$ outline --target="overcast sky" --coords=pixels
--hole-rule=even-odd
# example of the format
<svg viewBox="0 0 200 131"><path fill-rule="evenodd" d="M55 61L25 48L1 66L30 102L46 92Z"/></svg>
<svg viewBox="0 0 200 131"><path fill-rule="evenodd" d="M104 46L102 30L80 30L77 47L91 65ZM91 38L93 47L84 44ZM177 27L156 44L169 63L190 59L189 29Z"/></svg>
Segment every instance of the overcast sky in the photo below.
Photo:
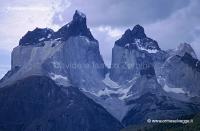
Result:
<svg viewBox="0 0 200 131"><path fill-rule="evenodd" d="M199 58L200 56L200 13L199 9L200 5L200 0L14 0L10 1L6 0L0 0L0 78L10 67L10 54L13 48L18 45L19 40L28 30L32 30L36 27L40 27L43 28L48 27L56 30L67 23L71 21L74 11L77 9L81 11L87 15L87 20L88 26L91 30L94 36L99 42L101 53L106 64L109 65L111 58L111 51L115 41L118 39L127 28L133 28L137 24L142 25L145 29L146 34L157 41L162 49L167 50L165 49L175 48L182 42L190 43L195 50Z"/></svg>

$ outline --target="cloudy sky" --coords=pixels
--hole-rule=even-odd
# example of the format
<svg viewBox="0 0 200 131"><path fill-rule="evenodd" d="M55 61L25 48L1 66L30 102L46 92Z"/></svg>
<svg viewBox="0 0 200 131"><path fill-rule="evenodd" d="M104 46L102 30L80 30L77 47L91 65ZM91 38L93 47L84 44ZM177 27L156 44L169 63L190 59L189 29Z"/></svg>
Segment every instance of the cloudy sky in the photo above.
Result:
<svg viewBox="0 0 200 131"><path fill-rule="evenodd" d="M0 78L10 67L10 54L13 48L18 45L19 40L28 30L32 30L36 27L40 27L43 28L48 27L56 30L67 23L71 20L74 12L77 9L83 12L87 15L87 19L88 25L92 32L95 38L99 40L100 50L107 65L110 65L111 51L115 40L117 40L127 28L133 28L134 24L139 24L143 26L147 35L152 38L158 41L161 48L164 49L176 48L180 43L185 42L190 43L195 50L200 59L200 11L198 11L200 6L200 0L14 0L10 1L6 0L0 0Z"/></svg>

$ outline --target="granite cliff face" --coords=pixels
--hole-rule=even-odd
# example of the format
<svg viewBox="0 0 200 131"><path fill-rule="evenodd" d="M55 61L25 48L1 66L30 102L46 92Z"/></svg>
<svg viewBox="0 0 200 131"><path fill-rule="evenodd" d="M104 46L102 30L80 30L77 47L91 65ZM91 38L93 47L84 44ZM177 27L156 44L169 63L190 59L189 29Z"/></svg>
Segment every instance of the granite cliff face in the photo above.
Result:
<svg viewBox="0 0 200 131"><path fill-rule="evenodd" d="M196 59L196 55L194 51L190 45L185 43L178 46L177 49L168 51L161 50L156 41L150 38L148 38L144 31L144 28L137 24L132 30L127 29L120 39L116 41L114 47L112 51L112 60L110 74L110 78L114 81L121 85L126 85L122 87L128 89L127 94L124 98L125 104L129 109L122 121L126 125L135 124L139 124L143 122L148 119L175 119L179 117L184 114L188 115L199 111L199 105L194 105L194 101L190 99L195 96L199 97L199 93L200 85L199 81L200 79L198 67L198 60Z"/></svg>
<svg viewBox="0 0 200 131"><path fill-rule="evenodd" d="M22 37L18 46L13 50L12 55L12 70L18 69L18 71L7 79L4 79L3 84L4 85L11 83L19 79L24 78L28 76L35 75L42 75L49 76L62 84L63 83L75 84L80 87L84 85L93 84L95 80L99 80L103 79L107 70L99 51L99 46L98 41L94 39L89 29L86 24L86 16L80 12L76 11L71 22L64 26L59 30L55 32L50 29L41 29L37 28L33 31L29 31L26 35ZM92 75L94 80L90 81Z"/></svg>
<svg viewBox="0 0 200 131"><path fill-rule="evenodd" d="M124 35L118 40L115 43L114 47L112 51L112 56L111 71L110 76L112 80L122 83L128 80L130 80L135 76L139 74L143 67L144 68L150 68L153 64L153 60L151 56L151 55L160 51L160 49L157 42L156 41L152 39L147 37L144 31L144 28L139 25L137 25L131 30L129 29L125 31Z"/></svg>

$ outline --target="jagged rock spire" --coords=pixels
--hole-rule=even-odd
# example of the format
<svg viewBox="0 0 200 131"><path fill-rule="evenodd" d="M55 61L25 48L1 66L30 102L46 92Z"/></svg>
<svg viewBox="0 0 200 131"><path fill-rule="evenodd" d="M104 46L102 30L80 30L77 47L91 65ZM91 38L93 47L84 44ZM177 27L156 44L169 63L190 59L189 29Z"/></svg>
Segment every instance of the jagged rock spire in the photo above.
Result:
<svg viewBox="0 0 200 131"><path fill-rule="evenodd" d="M87 19L85 14L77 10L76 10L73 16L73 17L72 21L62 27L56 32L53 31L53 30L46 28L42 29L40 28L36 28L35 30L27 32L27 34L24 34L26 35L22 37L19 43L20 46L35 45L39 46L43 46L45 44L41 42L51 39L61 38L60 39L65 41L66 40L70 37L73 36L84 36L88 38L88 39L93 41L97 41L92 35L87 25L86 19Z"/></svg>
<svg viewBox="0 0 200 131"><path fill-rule="evenodd" d="M147 37L146 35L143 27L139 25L135 25L133 29L132 30L128 29L125 32L120 39L115 42L116 45L130 49L134 49L141 48L147 50L155 50L156 53L156 50L160 50L160 49L157 42L156 41L152 39Z"/></svg>
<svg viewBox="0 0 200 131"><path fill-rule="evenodd" d="M86 24L86 15L83 13L77 10L76 10L73 17L73 21L75 21L82 22Z"/></svg>
<svg viewBox="0 0 200 131"><path fill-rule="evenodd" d="M88 27L87 26L86 19L86 15L83 13L77 10L76 10L73 16L73 20L69 23L64 26L60 29L57 31L55 36L58 37L62 38L63 40L67 40L69 37L74 36L84 36L89 37L87 38L93 41L97 41L92 35Z"/></svg>
<svg viewBox="0 0 200 131"><path fill-rule="evenodd" d="M134 26L134 28L132 30L132 34L135 38L139 38L139 39L147 37L146 36L146 35L144 31L144 28L138 24L139 25Z"/></svg>

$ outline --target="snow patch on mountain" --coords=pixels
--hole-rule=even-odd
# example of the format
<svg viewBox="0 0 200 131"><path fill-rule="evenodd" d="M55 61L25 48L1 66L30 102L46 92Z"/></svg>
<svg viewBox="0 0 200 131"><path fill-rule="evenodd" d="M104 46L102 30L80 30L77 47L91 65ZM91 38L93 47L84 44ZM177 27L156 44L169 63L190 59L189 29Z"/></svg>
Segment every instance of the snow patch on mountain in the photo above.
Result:
<svg viewBox="0 0 200 131"><path fill-rule="evenodd" d="M46 39L43 37L44 38L41 38L37 41L42 41Z"/></svg>
<svg viewBox="0 0 200 131"><path fill-rule="evenodd" d="M128 94L129 90L130 92L131 87L130 85L130 87L122 88L115 90L108 88L107 88L100 90L96 93L97 92L92 92L83 88L81 90L87 93L89 93L97 97L101 97L106 96L112 98L112 95L116 95L119 97L115 97L119 99L119 100L123 100L131 96L131 95Z"/></svg>
<svg viewBox="0 0 200 131"><path fill-rule="evenodd" d="M59 75L61 74L50 73L50 78L55 81L58 85L62 85L66 87L72 86L71 82L70 81L67 76Z"/></svg>
<svg viewBox="0 0 200 131"><path fill-rule="evenodd" d="M130 87L123 89L121 89L118 91L122 93L122 96L119 97L120 100L123 100L129 98L131 95L132 97L132 94L128 94L132 86L128 86Z"/></svg>
<svg viewBox="0 0 200 131"><path fill-rule="evenodd" d="M48 34L47 38L51 38L52 34Z"/></svg>
<svg viewBox="0 0 200 131"><path fill-rule="evenodd" d="M172 87L174 88L168 86L166 81L163 77L159 76L157 78L158 83L162 86L164 91L170 93L178 93L185 94L186 92L182 89L184 88L176 88Z"/></svg>
<svg viewBox="0 0 200 131"><path fill-rule="evenodd" d="M156 53L160 50L156 49L148 49L142 46L141 41L140 39L135 39L135 42L133 43L129 43L125 44L125 48L128 48L132 46L130 45L136 45L139 50L145 51L149 53Z"/></svg>
<svg viewBox="0 0 200 131"><path fill-rule="evenodd" d="M120 85L119 85L115 82L111 80L109 76L111 74L107 73L109 74L106 74L105 79L103 81L105 84L111 88L115 88L116 89L120 88Z"/></svg>
<svg viewBox="0 0 200 131"><path fill-rule="evenodd" d="M60 38L57 38L53 40L58 41L62 39Z"/></svg>
<svg viewBox="0 0 200 131"><path fill-rule="evenodd" d="M159 51L156 49L149 49L145 48L142 46L141 45L141 40L139 39L135 39L135 42L138 48L139 49L145 51L147 51L149 53L157 53Z"/></svg>
<svg viewBox="0 0 200 131"><path fill-rule="evenodd" d="M180 93L181 93L185 94L186 92L181 88L170 88L169 86L165 85L164 85L163 89L167 92Z"/></svg>
<svg viewBox="0 0 200 131"><path fill-rule="evenodd" d="M197 61L195 65L197 68L199 64L199 61Z"/></svg>
<svg viewBox="0 0 200 131"><path fill-rule="evenodd" d="M141 47L137 47L141 50L146 51L149 53L157 53L159 51L156 49L148 49Z"/></svg>
<svg viewBox="0 0 200 131"><path fill-rule="evenodd" d="M129 81L127 82L130 82L126 85L120 85L110 79L109 74L110 73L108 73L103 81L108 87L97 92L95 95L99 97L102 96L106 95L107 96L112 96L110 95L115 94L119 96L117 97L121 100L125 100L124 99L128 98L134 94L129 94L130 90L132 87L132 86L136 81L136 77Z"/></svg>
<svg viewBox="0 0 200 131"><path fill-rule="evenodd" d="M122 100L129 97L128 93L130 90L131 86L127 88L121 88L117 90L111 90L107 88L103 89L105 90L100 90L96 95L100 97L100 96L104 96L105 95L109 96L113 94L119 95L120 96L119 99Z"/></svg>
<svg viewBox="0 0 200 131"><path fill-rule="evenodd" d="M60 75L51 73L51 78L54 80L60 79L67 80L68 82L68 78L65 76Z"/></svg>

